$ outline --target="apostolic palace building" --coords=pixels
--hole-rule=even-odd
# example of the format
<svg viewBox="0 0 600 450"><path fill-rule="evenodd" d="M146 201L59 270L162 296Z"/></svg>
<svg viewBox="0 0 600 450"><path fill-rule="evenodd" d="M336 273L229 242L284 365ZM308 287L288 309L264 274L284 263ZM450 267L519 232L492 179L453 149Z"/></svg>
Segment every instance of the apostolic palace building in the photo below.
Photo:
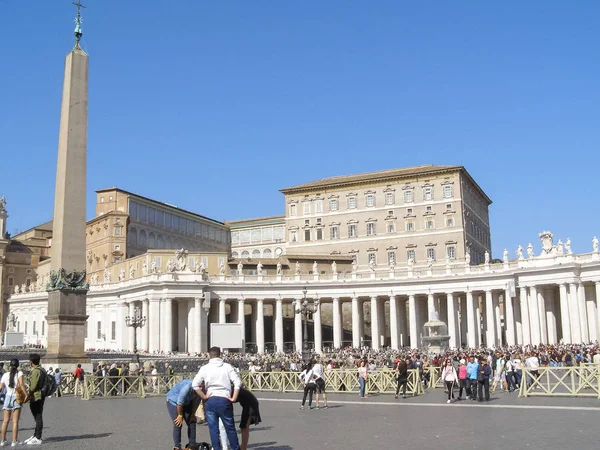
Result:
<svg viewBox="0 0 600 450"><path fill-rule="evenodd" d="M210 344L210 323L241 323L247 351L291 351L302 347L302 315L294 313L299 301L318 299L318 307L310 322L309 339L318 353L327 348L370 346L420 347L424 323L437 316L448 325L451 347L507 344L576 343L600 339L600 256L597 239L590 240L590 253L572 254L570 240L555 242L550 231L531 238L535 243L504 251L501 259L491 259L491 237L488 209L491 201L463 166L421 166L363 174L333 177L282 189L284 215L225 223L117 188L97 190L96 215L86 225L86 267L88 279L86 349L133 349L134 329L125 326L125 320L138 306L147 320L136 336L139 349L150 352L204 352ZM17 331L23 331L26 343L47 345L47 294L46 289L52 255L52 221L13 236L6 235L7 205L3 197L0 201L0 291L2 328L6 329L8 313L14 313Z"/></svg>

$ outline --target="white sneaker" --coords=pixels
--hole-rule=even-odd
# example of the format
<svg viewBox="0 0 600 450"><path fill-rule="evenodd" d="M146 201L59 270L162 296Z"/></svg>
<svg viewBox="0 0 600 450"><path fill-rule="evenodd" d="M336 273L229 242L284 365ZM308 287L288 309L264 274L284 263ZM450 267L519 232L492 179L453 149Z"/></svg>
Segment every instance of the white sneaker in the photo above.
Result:
<svg viewBox="0 0 600 450"><path fill-rule="evenodd" d="M24 444L26 444L34 438L36 436L32 436L30 437L24 441Z"/></svg>
<svg viewBox="0 0 600 450"><path fill-rule="evenodd" d="M35 437L32 438L32 439L28 441L26 445L40 445L42 444L42 440L38 439Z"/></svg>
<svg viewBox="0 0 600 450"><path fill-rule="evenodd" d="M18 445L22 445L22 442L17 441L13 441L11 444L12 447L16 447Z"/></svg>
<svg viewBox="0 0 600 450"><path fill-rule="evenodd" d="M450 404L451 402L451 400L447 400L447 404Z"/></svg>
<svg viewBox="0 0 600 450"><path fill-rule="evenodd" d="M6 446L8 442L5 440L0 442L0 446Z"/></svg>

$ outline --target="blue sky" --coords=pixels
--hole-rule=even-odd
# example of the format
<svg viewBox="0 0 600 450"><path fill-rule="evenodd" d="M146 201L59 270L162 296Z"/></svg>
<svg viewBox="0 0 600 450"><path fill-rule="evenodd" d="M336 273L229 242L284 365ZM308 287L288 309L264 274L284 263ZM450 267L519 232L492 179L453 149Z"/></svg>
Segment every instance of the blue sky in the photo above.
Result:
<svg viewBox="0 0 600 450"><path fill-rule="evenodd" d="M521 1L404 2L400 1L355 2L344 0L289 2L261 1L246 2L87 0L85 4L83 46L90 56L88 158L88 217L93 217L95 189L116 186L224 221L284 213L284 201L278 189L324 177L424 164L463 164L494 202L490 208L493 257L532 241L539 252L537 233L548 228L564 240L570 236L575 252L591 252L591 238L600 234L598 200L600 91L600 60L598 56L600 3L596 1L563 2ZM0 87L0 194L7 196L10 233L51 219L64 56L72 49L75 8L69 0L0 1Z"/></svg>

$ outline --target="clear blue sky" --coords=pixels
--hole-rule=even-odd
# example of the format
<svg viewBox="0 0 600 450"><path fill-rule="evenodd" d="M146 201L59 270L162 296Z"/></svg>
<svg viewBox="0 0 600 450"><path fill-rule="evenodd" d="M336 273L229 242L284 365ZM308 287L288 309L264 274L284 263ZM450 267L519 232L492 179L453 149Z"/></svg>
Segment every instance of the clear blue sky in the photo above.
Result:
<svg viewBox="0 0 600 450"><path fill-rule="evenodd" d="M571 238L575 252L591 251L591 238L600 234L598 195L600 132L599 2L502 1L355 2L344 0L288 2L266 1L158 1L86 0L83 46L90 56L88 171L88 216L93 217L95 189L116 186L221 220L229 220L285 213L281 188L324 177L424 164L463 164L494 202L490 209L494 258L532 240L539 253L538 232L549 228L557 238ZM0 41L3 45L0 66L0 193L7 196L10 232L26 229L51 218L64 57L72 49L75 8L69 0L0 1Z"/></svg>

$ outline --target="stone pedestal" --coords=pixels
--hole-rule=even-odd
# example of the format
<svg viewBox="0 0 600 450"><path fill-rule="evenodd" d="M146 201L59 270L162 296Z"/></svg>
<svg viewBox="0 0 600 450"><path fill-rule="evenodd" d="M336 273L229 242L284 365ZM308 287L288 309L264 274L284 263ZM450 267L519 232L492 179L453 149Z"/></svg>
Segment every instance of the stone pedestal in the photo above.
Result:
<svg viewBox="0 0 600 450"><path fill-rule="evenodd" d="M86 291L67 291L55 290L48 293L48 314L46 318L48 325L48 340L47 353L43 361L48 364L49 360L56 360L63 367L62 361L68 362L73 361L81 363L87 358L84 350L85 330L85 324L88 317L86 313Z"/></svg>
<svg viewBox="0 0 600 450"><path fill-rule="evenodd" d="M3 348L17 347L22 347L24 344L24 333L15 331L6 331L4 334L4 343Z"/></svg>

